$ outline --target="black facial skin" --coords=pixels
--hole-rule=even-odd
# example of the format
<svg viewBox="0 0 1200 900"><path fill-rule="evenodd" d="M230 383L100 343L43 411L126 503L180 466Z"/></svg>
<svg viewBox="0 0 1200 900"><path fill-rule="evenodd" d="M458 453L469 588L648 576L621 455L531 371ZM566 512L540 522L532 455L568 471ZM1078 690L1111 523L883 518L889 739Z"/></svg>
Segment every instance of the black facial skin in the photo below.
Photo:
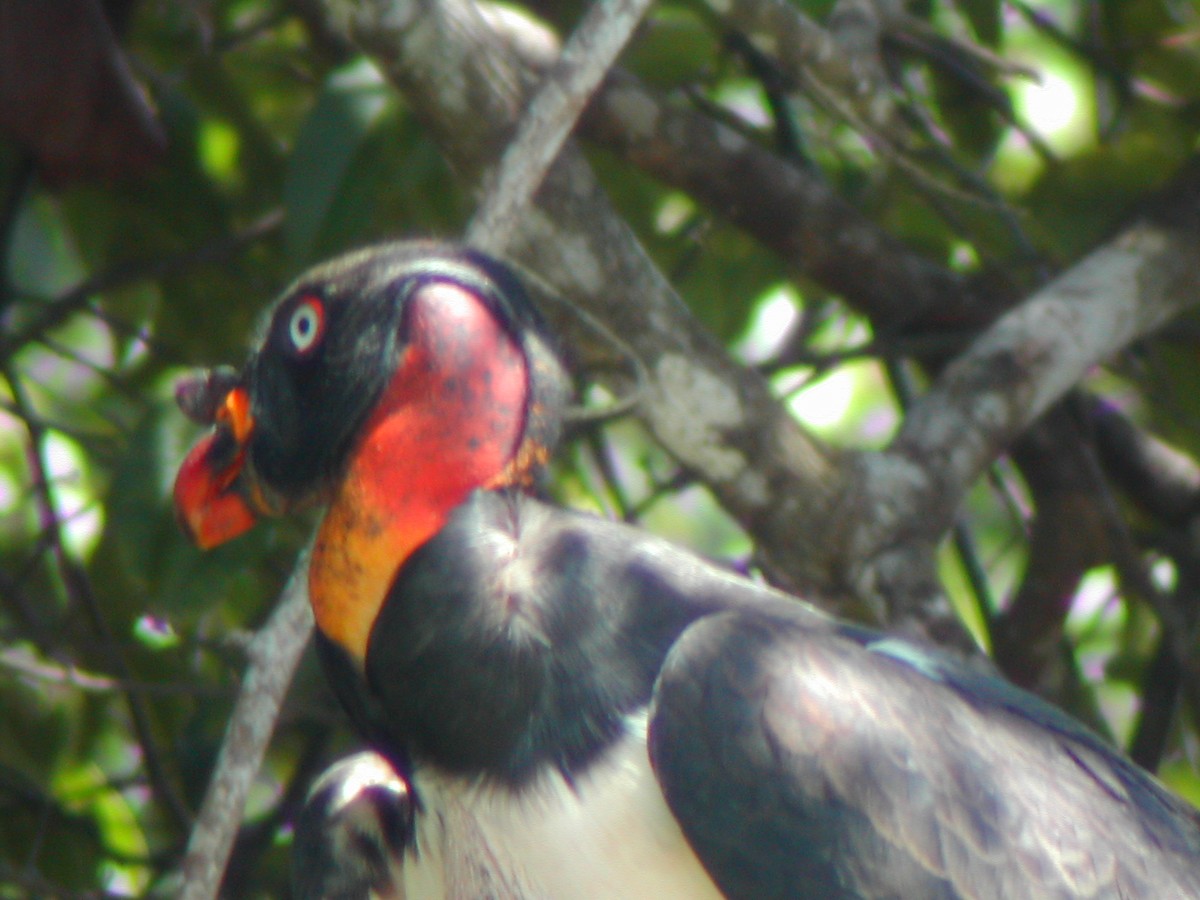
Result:
<svg viewBox="0 0 1200 900"><path fill-rule="evenodd" d="M249 462L255 479L270 493L286 499L288 506L324 499L342 472L354 438L397 370L404 351L406 301L419 286L435 281L451 282L472 291L491 306L539 370L533 388L535 406L547 412L531 424L535 437L548 446L556 438L558 414L567 394L567 380L546 348L539 320L513 275L496 262L459 247L421 242L407 242L373 248L310 271L284 293L276 306L259 350L250 358L239 380L249 388L255 427L249 446ZM299 353L289 331L296 308L315 299L324 308L323 338Z"/></svg>
<svg viewBox="0 0 1200 900"><path fill-rule="evenodd" d="M324 493L331 481L338 476L352 439L379 398L396 367L401 351L400 331L404 300L413 285L411 278L373 288L340 282L296 285L277 306L263 347L246 367L255 425L249 456L256 477L275 492L292 499ZM325 306L324 338L303 354L296 353L289 333L292 316L298 305L314 298Z"/></svg>

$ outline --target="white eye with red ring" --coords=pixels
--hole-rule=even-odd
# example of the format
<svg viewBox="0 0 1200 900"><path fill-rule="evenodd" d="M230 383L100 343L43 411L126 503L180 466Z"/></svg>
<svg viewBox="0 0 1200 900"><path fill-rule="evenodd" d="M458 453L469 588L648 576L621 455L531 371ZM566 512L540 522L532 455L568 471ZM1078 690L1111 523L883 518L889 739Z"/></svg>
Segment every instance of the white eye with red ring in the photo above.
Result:
<svg viewBox="0 0 1200 900"><path fill-rule="evenodd" d="M293 309L288 321L288 338L296 354L305 355L315 348L323 336L325 324L325 313L323 303L317 297L306 297Z"/></svg>

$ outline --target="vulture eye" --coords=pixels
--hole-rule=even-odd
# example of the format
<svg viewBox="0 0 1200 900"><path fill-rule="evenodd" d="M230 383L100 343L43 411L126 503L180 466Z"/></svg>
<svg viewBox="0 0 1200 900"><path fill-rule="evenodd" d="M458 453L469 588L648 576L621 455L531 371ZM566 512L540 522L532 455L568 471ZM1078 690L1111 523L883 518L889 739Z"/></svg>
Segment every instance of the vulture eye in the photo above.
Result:
<svg viewBox="0 0 1200 900"><path fill-rule="evenodd" d="M291 313L288 324L288 337L296 354L304 355L311 351L322 338L325 324L325 313L323 305L319 298L309 296L302 300Z"/></svg>

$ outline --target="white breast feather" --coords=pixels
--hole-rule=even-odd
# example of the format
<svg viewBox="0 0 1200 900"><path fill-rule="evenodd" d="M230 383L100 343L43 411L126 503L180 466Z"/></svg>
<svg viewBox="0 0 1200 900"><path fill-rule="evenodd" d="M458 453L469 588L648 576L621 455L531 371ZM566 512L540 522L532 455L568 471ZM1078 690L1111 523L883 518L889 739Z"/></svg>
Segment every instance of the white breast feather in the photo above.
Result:
<svg viewBox="0 0 1200 900"><path fill-rule="evenodd" d="M406 897L412 899L540 898L592 900L599 898L648 898L652 900L704 900L721 896L693 854L662 797L646 749L645 713L627 720L627 734L570 786L556 770L519 793L418 770L415 779L424 807L417 824L418 857L409 856L404 865Z"/></svg>

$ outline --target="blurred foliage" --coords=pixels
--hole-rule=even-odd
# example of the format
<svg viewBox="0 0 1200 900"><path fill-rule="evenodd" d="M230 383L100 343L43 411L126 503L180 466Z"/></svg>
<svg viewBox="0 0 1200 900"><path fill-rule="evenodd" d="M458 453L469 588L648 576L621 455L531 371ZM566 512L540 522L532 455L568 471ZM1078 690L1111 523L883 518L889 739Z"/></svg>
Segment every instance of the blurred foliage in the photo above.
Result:
<svg viewBox="0 0 1200 900"><path fill-rule="evenodd" d="M207 555L192 549L175 529L168 499L174 470L197 431L172 407L173 382L189 366L239 361L267 301L301 266L352 246L398 234L459 234L471 208L427 134L371 65L333 44L283 0L214 0L208 3L134 3L122 43L170 143L161 159L111 180L44 184L33 147L0 142L0 323L0 826L0 898L145 894L166 891L218 749L241 667L245 634L263 619L307 530L304 523L277 523ZM914 157L903 161L799 93L777 106L736 44L686 3L657 6L625 60L630 69L773 146L786 118L808 164L889 230L935 260L970 273L984 263L1007 265L1029 282L1078 258L1193 152L1200 124L1200 17L1192 4L1169 0L923 1L909 7L936 32L976 43L1042 74L1040 83L984 65L970 79L909 49L894 52L895 89L916 115ZM745 360L763 367L799 417L834 444L882 446L902 414L892 370L873 354L871 324L786 268L750 238L612 156L597 151L592 158L614 200L703 322ZM751 542L635 423L625 421L578 437L555 467L558 493L568 502L632 520L744 567L753 563ZM262 775L228 879L230 897L283 897L289 822L307 781L351 742L311 660L303 668ZM1110 570L1098 570L1083 584L1068 623L1080 666L1112 733L1127 742L1158 628L1151 611L1122 601ZM943 550L946 586L978 635L1018 583L1027 550L1030 501L1012 467L1000 464L962 511L986 585L967 577L963 552ZM1102 390L1194 458L1200 451L1195 323L1184 322L1177 341L1131 353L1103 376ZM1184 794L1200 800L1195 721L1178 725L1159 773ZM531 8L561 29L576 20L580 5L542 2ZM834 4L796 2L820 21Z"/></svg>

